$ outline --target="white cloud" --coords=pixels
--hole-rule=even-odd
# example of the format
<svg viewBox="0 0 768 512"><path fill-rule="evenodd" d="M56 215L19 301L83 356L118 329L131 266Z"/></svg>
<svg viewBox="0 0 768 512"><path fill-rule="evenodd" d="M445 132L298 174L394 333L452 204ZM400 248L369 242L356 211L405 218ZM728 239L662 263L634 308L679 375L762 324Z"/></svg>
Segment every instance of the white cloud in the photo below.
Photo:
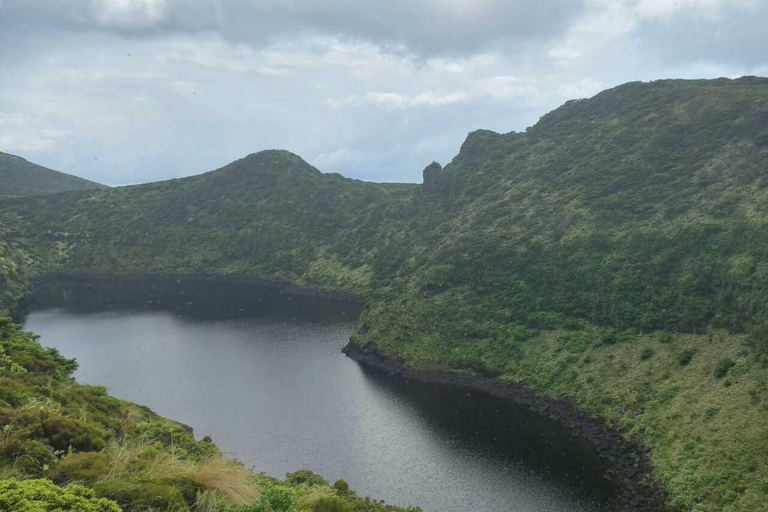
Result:
<svg viewBox="0 0 768 512"><path fill-rule="evenodd" d="M455 74L464 74L477 72L498 66L502 61L501 56L497 53L481 53L468 58L435 58L427 60L426 65L434 71L439 72Z"/></svg>
<svg viewBox="0 0 768 512"><path fill-rule="evenodd" d="M331 98L326 100L328 105L333 108L374 106L385 109L402 109L424 107L438 107L450 105L469 100L471 95L464 91L443 92L425 91L411 96L393 92L383 92L371 91L361 97L353 94L340 99Z"/></svg>
<svg viewBox="0 0 768 512"><path fill-rule="evenodd" d="M332 108L363 108L372 106L388 110L401 109L449 107L455 104L483 100L517 100L532 104L538 104L550 98L589 97L600 91L602 87L598 81L586 79L561 85L557 84L557 79L536 79L511 76L495 76L486 79L472 80L464 80L465 90L439 91L429 90L413 94L371 91L361 95L352 94L342 98L330 98L325 101Z"/></svg>
<svg viewBox="0 0 768 512"><path fill-rule="evenodd" d="M322 169L330 171L342 167L346 167L360 160L363 156L360 152L344 147L328 152L321 153L313 159L313 163Z"/></svg>
<svg viewBox="0 0 768 512"><path fill-rule="evenodd" d="M635 28L637 20L624 0L591 0L592 7L585 16L572 25L569 30L561 40L553 44L549 51L549 56L562 65L569 66L578 66L578 59L595 56L603 49L613 44L620 38L631 32Z"/></svg>
<svg viewBox="0 0 768 512"><path fill-rule="evenodd" d="M717 40L719 29L716 24L728 14L737 17L748 16L766 4L761 0L587 0L588 8L570 25L564 36L550 45L549 56L564 66L578 67L583 59L591 59L614 46L633 40L643 42L640 33L646 23L661 24L665 32L680 37L676 44L681 46L692 43L682 35L680 28L686 29L697 24L702 20L716 25L707 28L706 33L708 41ZM665 48L674 51L678 48Z"/></svg>
<svg viewBox="0 0 768 512"><path fill-rule="evenodd" d="M478 86L481 92L491 97L500 99L523 98L533 102L540 101L543 95L539 87L533 80L510 76L497 76L486 80Z"/></svg>
<svg viewBox="0 0 768 512"><path fill-rule="evenodd" d="M634 0L629 2L625 1L639 19L662 18L667 18L681 11L686 11L696 13L703 16L715 17L721 13L724 8L729 8L750 9L757 5L759 0Z"/></svg>
<svg viewBox="0 0 768 512"><path fill-rule="evenodd" d="M95 21L101 25L108 25L134 27L139 27L156 24L164 18L167 5L166 0L96 0L91 2L92 14Z"/></svg>
<svg viewBox="0 0 768 512"><path fill-rule="evenodd" d="M0 148L6 151L31 152L51 152L59 149L61 144L68 134L66 131L50 127L43 119L36 119L22 113L14 112L0 112Z"/></svg>
<svg viewBox="0 0 768 512"><path fill-rule="evenodd" d="M557 86L556 90L559 97L564 98L575 99L588 98L593 96L606 88L606 84L600 81L592 79L581 79L574 82L566 83Z"/></svg>
<svg viewBox="0 0 768 512"><path fill-rule="evenodd" d="M246 44L231 44L221 39L218 35L210 34L204 37L189 38L185 37L175 37L169 38L162 42L162 50L156 53L153 58L160 66L174 63L187 63L203 67L238 73L243 73L257 69L255 50Z"/></svg>

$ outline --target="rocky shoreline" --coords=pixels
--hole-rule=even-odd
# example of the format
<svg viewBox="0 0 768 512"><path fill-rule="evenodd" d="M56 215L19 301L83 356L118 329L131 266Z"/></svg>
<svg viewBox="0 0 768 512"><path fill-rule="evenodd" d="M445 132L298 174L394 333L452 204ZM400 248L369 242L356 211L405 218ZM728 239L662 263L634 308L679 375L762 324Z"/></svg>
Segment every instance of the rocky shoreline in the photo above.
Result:
<svg viewBox="0 0 768 512"><path fill-rule="evenodd" d="M342 350L345 355L365 366L409 379L465 388L511 400L564 425L577 435L588 440L601 457L610 462L611 468L608 476L618 488L617 512L672 512L676 510L666 505L666 492L660 482L653 480L653 471L646 447L629 441L619 432L610 428L601 420L591 417L568 401L542 397L524 386L501 383L488 376L475 376L457 373L417 371L407 367L404 362L378 353L373 349L350 343Z"/></svg>

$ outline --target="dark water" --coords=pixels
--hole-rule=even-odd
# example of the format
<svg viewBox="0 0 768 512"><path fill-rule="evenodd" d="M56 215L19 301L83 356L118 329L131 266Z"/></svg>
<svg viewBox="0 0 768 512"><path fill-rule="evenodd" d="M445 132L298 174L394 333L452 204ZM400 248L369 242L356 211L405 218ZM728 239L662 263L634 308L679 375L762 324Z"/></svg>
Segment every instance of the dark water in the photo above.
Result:
<svg viewBox="0 0 768 512"><path fill-rule="evenodd" d="M565 428L514 404L477 393L404 380L360 367L340 353L353 329L359 306L288 295L253 285L154 281L150 282L92 283L61 282L40 287L25 327L42 335L42 342L81 362L76 377L83 383L105 385L113 395L146 405L159 413L192 426L198 436L211 435L218 445L248 464L277 477L300 468L309 468L330 480L344 478L355 491L397 504L417 504L427 511L610 512L613 490L604 477L606 466L585 441L571 437Z"/></svg>

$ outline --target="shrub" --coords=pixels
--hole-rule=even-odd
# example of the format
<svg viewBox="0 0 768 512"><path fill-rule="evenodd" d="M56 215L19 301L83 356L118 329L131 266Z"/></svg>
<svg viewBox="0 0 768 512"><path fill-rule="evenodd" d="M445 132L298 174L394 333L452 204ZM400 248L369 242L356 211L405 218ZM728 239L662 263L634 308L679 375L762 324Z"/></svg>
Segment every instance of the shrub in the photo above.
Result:
<svg viewBox="0 0 768 512"><path fill-rule="evenodd" d="M41 476L47 466L55 462L56 458L52 449L41 441L29 439L22 439L18 437L10 436L4 438L0 444L0 458L13 460L17 470L24 474L29 475Z"/></svg>
<svg viewBox="0 0 768 512"><path fill-rule="evenodd" d="M744 375L748 373L751 367L750 361L745 358L741 358L735 362L735 364L732 368L728 370L728 377L739 377Z"/></svg>
<svg viewBox="0 0 768 512"><path fill-rule="evenodd" d="M46 434L50 445L56 449L65 451L71 447L79 451L101 451L106 445L105 438L109 437L108 433L94 424L88 424L77 419L64 416L50 416L43 421L42 435Z"/></svg>
<svg viewBox="0 0 768 512"><path fill-rule="evenodd" d="M522 342L526 341L532 337L535 333L535 331L527 329L524 325L516 325L511 327L509 331L512 339L517 342Z"/></svg>
<svg viewBox="0 0 768 512"><path fill-rule="evenodd" d="M340 479L335 482L334 482L333 486L337 491L342 492L348 492L349 490L349 486L345 480L341 479Z"/></svg>
<svg viewBox="0 0 768 512"><path fill-rule="evenodd" d="M641 353L641 360L646 360L650 359L653 355L655 351L651 348L645 348Z"/></svg>
<svg viewBox="0 0 768 512"><path fill-rule="evenodd" d="M294 497L290 490L283 487L270 487L257 502L249 506L243 506L234 508L230 508L227 512L295 512L294 501Z"/></svg>
<svg viewBox="0 0 768 512"><path fill-rule="evenodd" d="M61 403L51 398L31 398L23 407L14 410L8 421L18 437L37 439L46 443L56 450L66 451L71 447L79 451L99 451L106 446L105 440L109 438L111 434L92 421L78 419L66 415L68 411L64 410Z"/></svg>
<svg viewBox="0 0 768 512"><path fill-rule="evenodd" d="M683 351L678 355L678 362L681 367L689 364L692 360L695 352L691 349L687 349Z"/></svg>
<svg viewBox="0 0 768 512"><path fill-rule="evenodd" d="M37 341L37 337L28 333L23 332L20 325L10 323L9 319L0 319L4 322L0 326L0 352L8 363L17 368L22 368L28 372L48 375L57 378L69 377L77 368L77 362L73 359L64 358L56 349L42 347Z"/></svg>
<svg viewBox="0 0 768 512"><path fill-rule="evenodd" d="M57 483L72 482L92 483L108 474L110 469L110 463L112 459L106 454L98 452L86 452L84 453L78 453L67 456L60 460L57 465L48 472L48 476Z"/></svg>
<svg viewBox="0 0 768 512"><path fill-rule="evenodd" d="M70 485L65 488L58 487L49 480L43 479L20 481L11 478L10 480L0 481L0 511L7 512L120 512L120 508L115 502L101 498L96 498L93 491L79 485Z"/></svg>
<svg viewBox="0 0 768 512"><path fill-rule="evenodd" d="M328 482L320 476L315 474L309 470L301 470L288 474L287 477L286 482L291 485L299 485L303 484L312 485L328 485Z"/></svg>
<svg viewBox="0 0 768 512"><path fill-rule="evenodd" d="M351 509L348 503L339 497L333 496L328 496L326 497L321 497L314 501L310 506L310 510L313 512L349 512Z"/></svg>
<svg viewBox="0 0 768 512"><path fill-rule="evenodd" d="M714 374L715 378L718 379L725 377L730 369L736 365L730 358L725 358L718 361L715 367Z"/></svg>
<svg viewBox="0 0 768 512"><path fill-rule="evenodd" d="M590 333L583 331L569 331L560 334L557 338L558 346L564 348L568 353L575 354L580 354L585 352L591 338Z"/></svg>
<svg viewBox="0 0 768 512"><path fill-rule="evenodd" d="M6 404L11 407L18 407L29 399L29 388L23 384L10 379L0 379L0 404Z"/></svg>
<svg viewBox="0 0 768 512"><path fill-rule="evenodd" d="M714 407L714 406L706 409L705 413L705 417L709 419L714 417L719 413L720 409L719 407Z"/></svg>
<svg viewBox="0 0 768 512"><path fill-rule="evenodd" d="M130 434L147 443L157 442L166 447L172 447L175 454L180 456L200 459L216 454L218 450L208 436L200 441L195 440L193 433L187 428L177 423L167 420L158 420L140 423L134 426Z"/></svg>
<svg viewBox="0 0 768 512"><path fill-rule="evenodd" d="M615 344L619 341L619 337L617 331L613 329L607 329L602 331L600 335L600 339L602 343L609 345Z"/></svg>
<svg viewBox="0 0 768 512"><path fill-rule="evenodd" d="M152 509L184 511L188 510L188 505L180 489L172 485L147 482L136 483L124 481L101 481L93 484L94 492L98 495L116 501L120 506L130 510L141 510Z"/></svg>

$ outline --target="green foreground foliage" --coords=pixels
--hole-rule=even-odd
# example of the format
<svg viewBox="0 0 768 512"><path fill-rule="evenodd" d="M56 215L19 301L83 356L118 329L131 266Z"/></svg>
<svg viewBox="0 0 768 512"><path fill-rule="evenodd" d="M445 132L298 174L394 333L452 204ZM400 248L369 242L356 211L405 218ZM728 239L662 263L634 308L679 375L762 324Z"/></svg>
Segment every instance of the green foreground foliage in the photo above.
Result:
<svg viewBox="0 0 768 512"><path fill-rule="evenodd" d="M366 307L352 341L421 368L494 375L502 381L522 382L549 396L567 397L650 446L657 478L666 484L672 503L684 510L742 512L765 510L768 499L768 175L768 79L749 77L737 80L669 81L626 84L586 100L570 101L523 133L473 132L449 166L429 165L422 186L366 183L320 172L286 151L259 152L208 174L160 183L0 201L0 211L14 221L5 233L6 250L28 250L34 272L195 273L259 277L366 298Z"/></svg>
<svg viewBox="0 0 768 512"><path fill-rule="evenodd" d="M156 415L146 408L109 397L104 388L77 384L70 376L78 365L55 350L41 347L35 337L7 319L0 318L0 512L106 512L159 511L180 512L190 510L206 512L243 511L275 511L397 512L403 509L361 498L344 486L333 486L308 470L291 474L285 482L256 473L235 461L225 458L208 437L198 441L187 428Z"/></svg>
<svg viewBox="0 0 768 512"><path fill-rule="evenodd" d="M5 512L120 512L120 509L115 502L101 498L96 498L91 490L76 484L69 485L64 488L58 487L49 480L41 479L21 481L11 479L0 482L0 511Z"/></svg>

